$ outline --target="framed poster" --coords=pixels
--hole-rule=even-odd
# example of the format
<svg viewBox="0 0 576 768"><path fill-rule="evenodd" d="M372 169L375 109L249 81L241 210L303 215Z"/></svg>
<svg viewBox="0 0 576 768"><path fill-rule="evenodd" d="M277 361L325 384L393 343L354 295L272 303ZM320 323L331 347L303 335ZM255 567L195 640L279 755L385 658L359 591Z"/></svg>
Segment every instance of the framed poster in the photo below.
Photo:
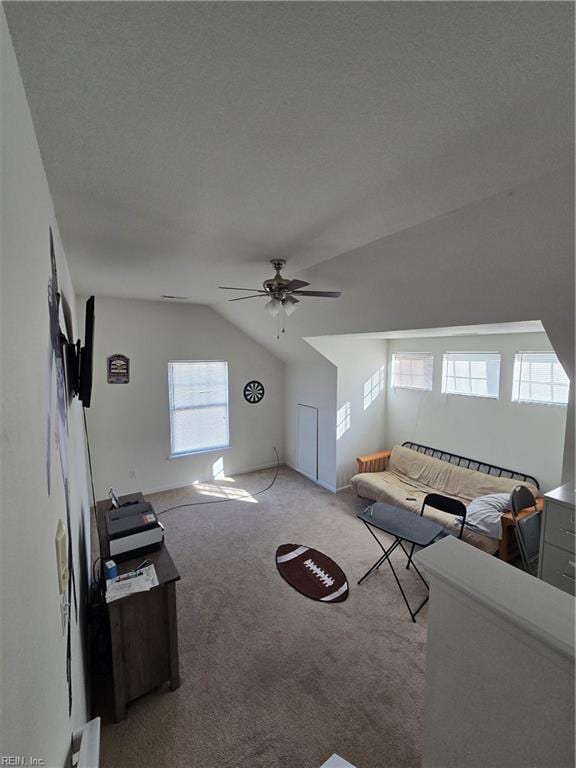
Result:
<svg viewBox="0 0 576 768"><path fill-rule="evenodd" d="M129 369L130 363L129 358L121 354L115 354L107 357L107 382L111 384L124 384L129 383Z"/></svg>

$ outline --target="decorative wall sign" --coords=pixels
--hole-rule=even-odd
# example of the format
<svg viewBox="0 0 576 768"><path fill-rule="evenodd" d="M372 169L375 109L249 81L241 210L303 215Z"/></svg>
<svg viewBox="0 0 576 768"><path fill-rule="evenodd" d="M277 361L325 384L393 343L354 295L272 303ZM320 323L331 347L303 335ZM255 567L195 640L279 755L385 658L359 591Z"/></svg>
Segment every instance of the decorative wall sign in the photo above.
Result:
<svg viewBox="0 0 576 768"><path fill-rule="evenodd" d="M129 367L130 363L129 358L121 354L115 354L107 357L107 382L113 384L124 384L129 383Z"/></svg>
<svg viewBox="0 0 576 768"><path fill-rule="evenodd" d="M245 400L252 404L257 404L263 399L265 392L264 386L260 381L252 380L245 385L243 392Z"/></svg>

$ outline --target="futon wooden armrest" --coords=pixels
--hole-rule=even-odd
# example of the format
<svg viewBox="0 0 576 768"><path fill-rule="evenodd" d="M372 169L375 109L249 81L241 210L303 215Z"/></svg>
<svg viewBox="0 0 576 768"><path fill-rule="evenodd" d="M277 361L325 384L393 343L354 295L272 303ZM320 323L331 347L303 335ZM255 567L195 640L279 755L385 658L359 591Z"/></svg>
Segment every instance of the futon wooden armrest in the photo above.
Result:
<svg viewBox="0 0 576 768"><path fill-rule="evenodd" d="M386 450L358 457L357 456L358 473L381 472L385 470L390 456L392 452L391 450Z"/></svg>

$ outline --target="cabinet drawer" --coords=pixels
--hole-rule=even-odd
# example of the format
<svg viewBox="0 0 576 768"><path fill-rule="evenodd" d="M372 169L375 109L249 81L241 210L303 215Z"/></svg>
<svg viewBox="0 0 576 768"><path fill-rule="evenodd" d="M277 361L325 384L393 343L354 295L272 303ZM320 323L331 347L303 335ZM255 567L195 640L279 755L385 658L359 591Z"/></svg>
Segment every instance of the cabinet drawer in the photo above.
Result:
<svg viewBox="0 0 576 768"><path fill-rule="evenodd" d="M542 554L543 560L541 574L542 580L574 596L576 583L575 560L574 555L549 543L545 543Z"/></svg>
<svg viewBox="0 0 576 768"><path fill-rule="evenodd" d="M546 500L546 508L545 541L563 549L568 550L573 553L575 552L576 538L576 530L575 513L574 508L568 507Z"/></svg>

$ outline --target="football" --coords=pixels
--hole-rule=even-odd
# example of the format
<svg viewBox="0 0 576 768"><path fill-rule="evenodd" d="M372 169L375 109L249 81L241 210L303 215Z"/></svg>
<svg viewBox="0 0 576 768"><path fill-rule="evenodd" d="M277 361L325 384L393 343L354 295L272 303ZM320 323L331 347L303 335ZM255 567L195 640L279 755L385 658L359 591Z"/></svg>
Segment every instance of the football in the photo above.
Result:
<svg viewBox="0 0 576 768"><path fill-rule="evenodd" d="M342 570L331 558L319 551L302 545L294 544L285 544L278 547L276 554L276 564L281 577L296 590L302 594L314 600L333 603L344 601L348 595L348 585L346 577Z"/></svg>

